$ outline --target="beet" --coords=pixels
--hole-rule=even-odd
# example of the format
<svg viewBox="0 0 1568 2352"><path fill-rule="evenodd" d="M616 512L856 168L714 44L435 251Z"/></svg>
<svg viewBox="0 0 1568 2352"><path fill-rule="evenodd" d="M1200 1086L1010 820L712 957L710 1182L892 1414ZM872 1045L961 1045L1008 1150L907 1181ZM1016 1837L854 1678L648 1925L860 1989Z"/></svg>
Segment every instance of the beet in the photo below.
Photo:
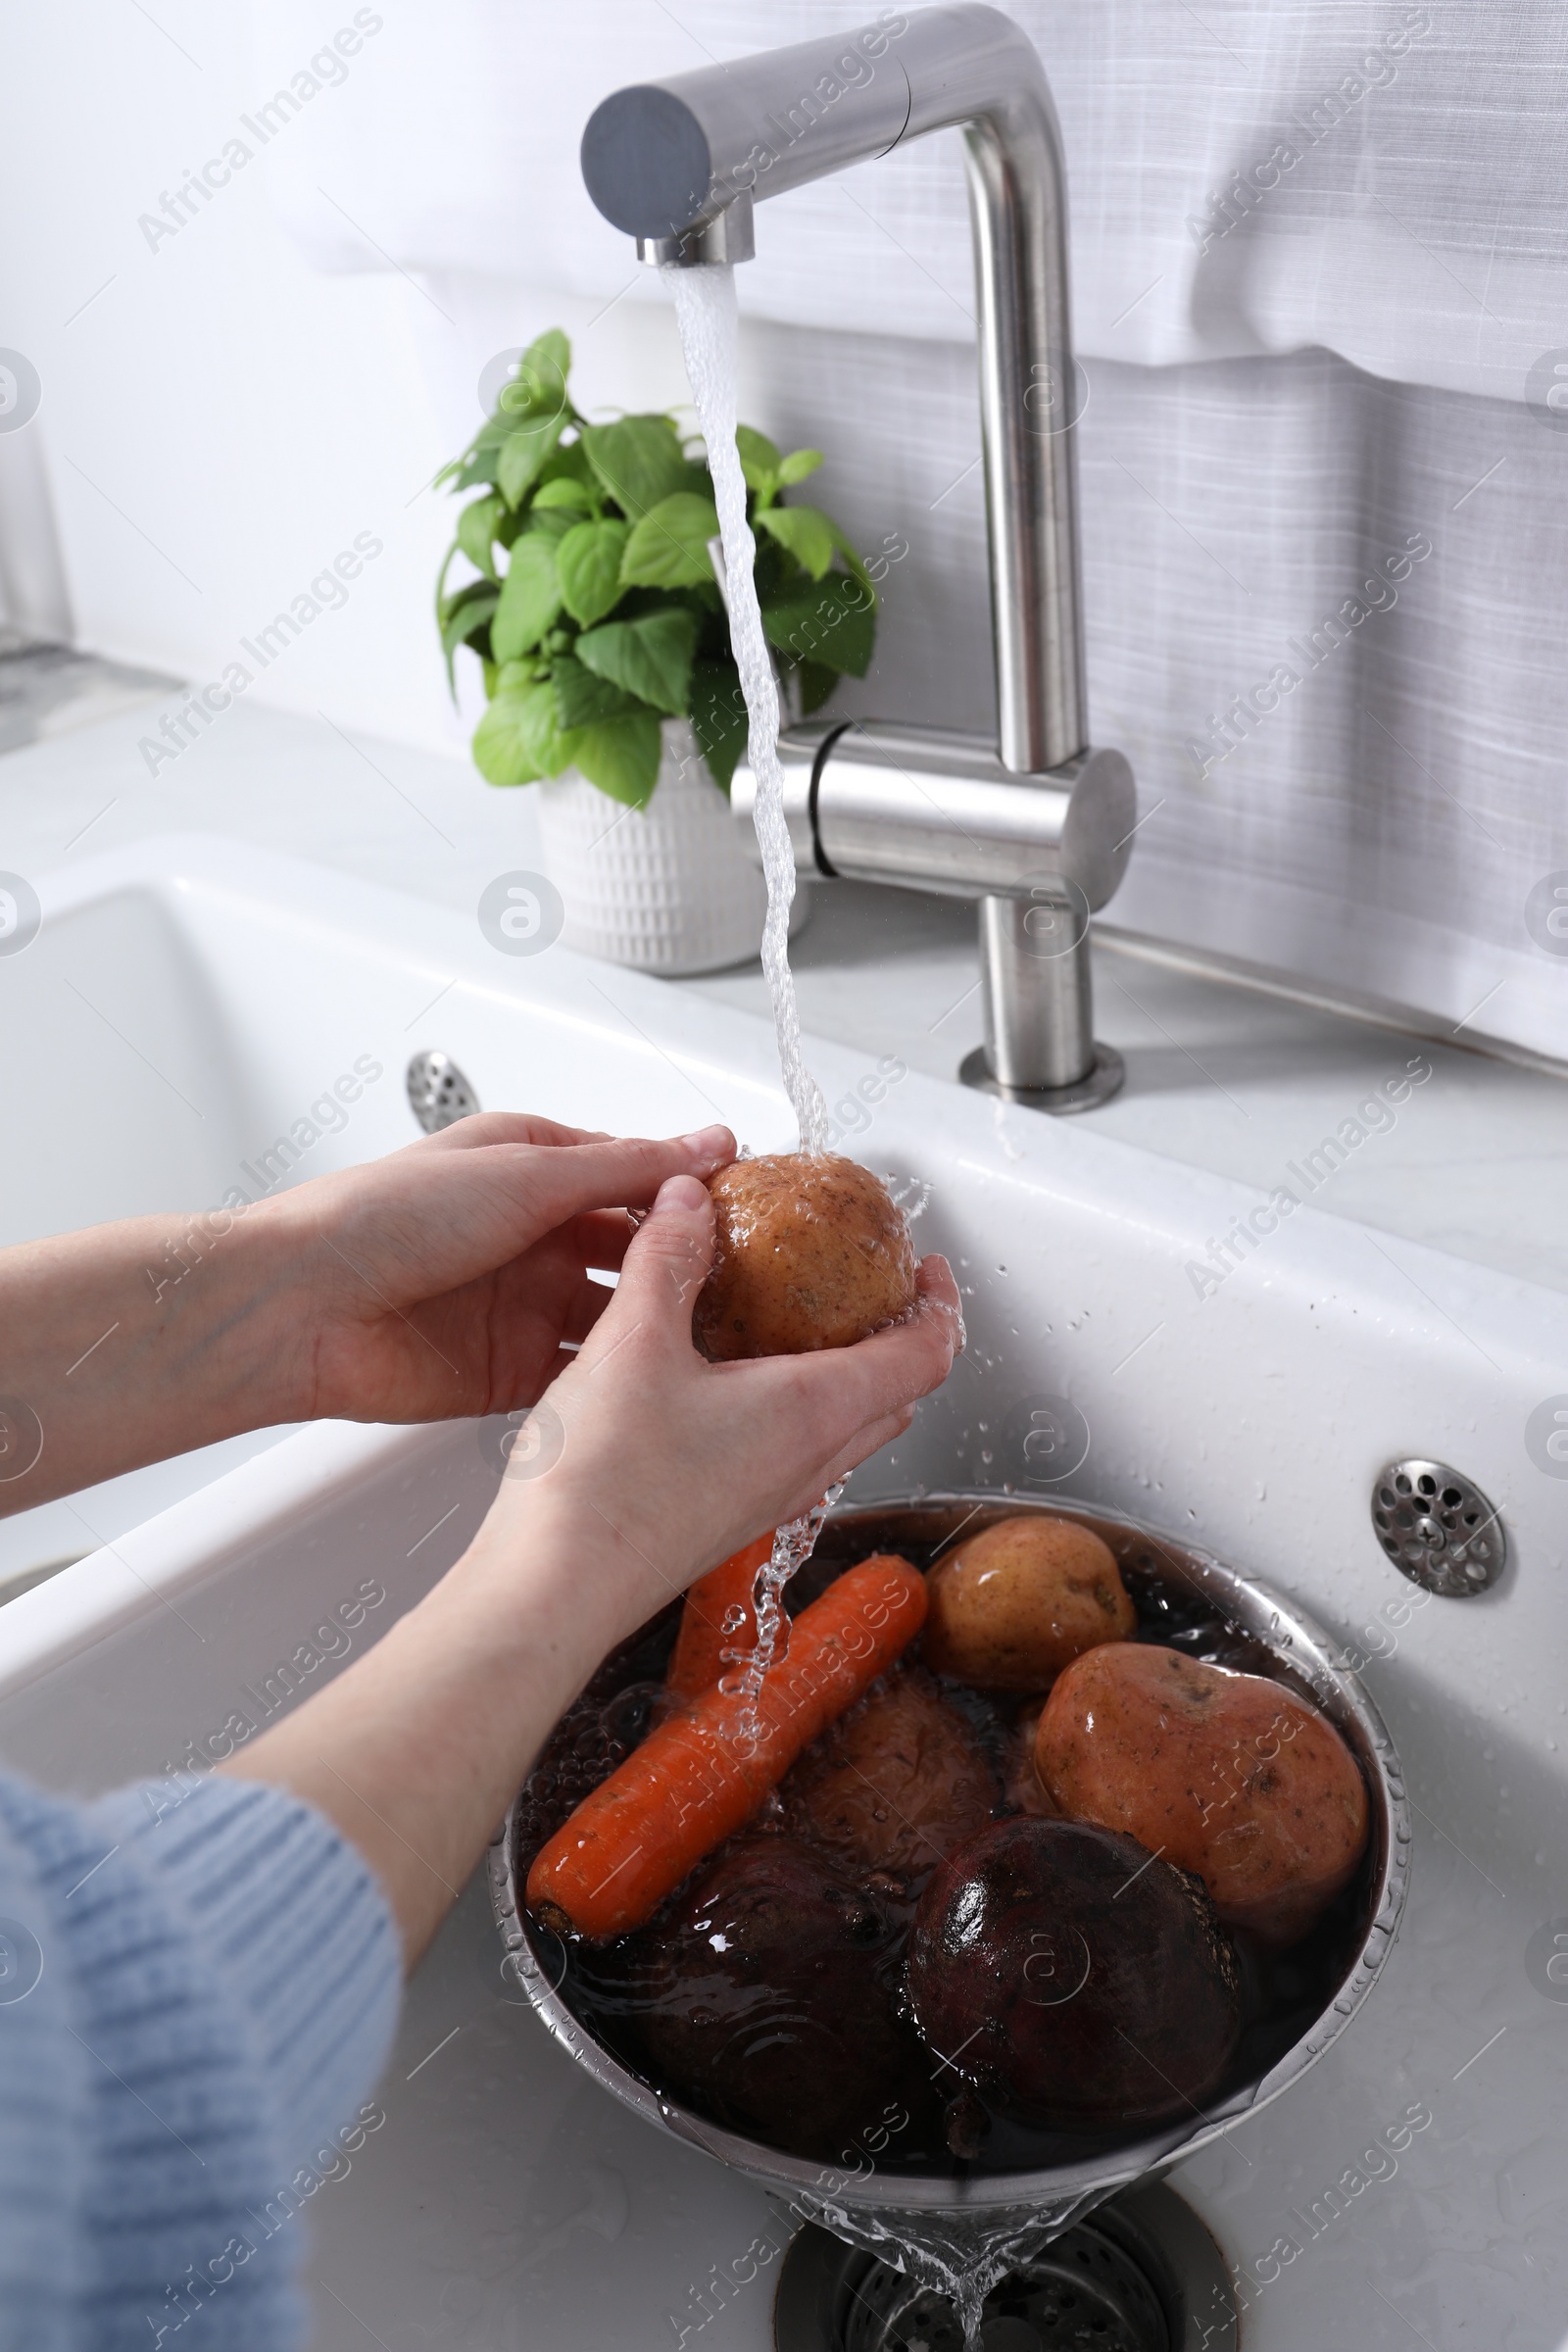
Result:
<svg viewBox="0 0 1568 2352"><path fill-rule="evenodd" d="M909 1947L909 1991L918 2024L934 2050L1004 2117L1049 2129L1105 2129L1187 2118L1217 2085L1235 2049L1240 2024L1240 1981L1236 1958L1201 1883L1158 1859L1129 1837L1078 1822L1023 1817L995 1823L950 1856L934 1873L917 1910Z"/></svg>
<svg viewBox="0 0 1568 2352"><path fill-rule="evenodd" d="M688 2104L737 2131L791 2153L851 2167L898 2139L940 2134L931 2062L894 2006L900 1924L875 1892L859 1887L828 1859L788 1835L754 1833L732 1840L683 1888L641 1937L639 2038L658 2081Z"/></svg>

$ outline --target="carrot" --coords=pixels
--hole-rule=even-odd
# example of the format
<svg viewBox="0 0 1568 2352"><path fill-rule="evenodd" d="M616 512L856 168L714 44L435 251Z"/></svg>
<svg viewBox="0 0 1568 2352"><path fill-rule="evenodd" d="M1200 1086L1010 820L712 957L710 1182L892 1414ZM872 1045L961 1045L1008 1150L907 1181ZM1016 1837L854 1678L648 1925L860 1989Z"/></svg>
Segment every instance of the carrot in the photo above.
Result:
<svg viewBox="0 0 1568 2352"><path fill-rule="evenodd" d="M664 1681L667 1694L680 1703L697 1698L720 1680L727 1663L723 1651L755 1645L758 1632L753 1593L758 1572L770 1559L773 1538L771 1530L700 1579L688 1591L677 1639ZM730 1614L741 1611L738 1623Z"/></svg>
<svg viewBox="0 0 1568 2352"><path fill-rule="evenodd" d="M712 1687L687 1710L662 1722L577 1809L534 1858L527 1882L527 1902L546 1924L605 1941L643 1924L700 1861L751 1818L801 1752L888 1668L920 1630L928 1607L925 1581L918 1571L897 1555L878 1555L848 1571L793 1621L788 1653L764 1677L757 1703L758 1737L749 1740L740 1729L738 1699Z"/></svg>

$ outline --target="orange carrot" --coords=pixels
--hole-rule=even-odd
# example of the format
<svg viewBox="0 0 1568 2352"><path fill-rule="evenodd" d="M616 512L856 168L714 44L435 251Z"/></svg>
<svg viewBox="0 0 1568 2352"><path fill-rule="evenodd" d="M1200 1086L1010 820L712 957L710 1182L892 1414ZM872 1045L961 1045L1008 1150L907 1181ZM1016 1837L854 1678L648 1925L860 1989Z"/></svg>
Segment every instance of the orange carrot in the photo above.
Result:
<svg viewBox="0 0 1568 2352"><path fill-rule="evenodd" d="M533 1860L527 1883L527 1902L548 1924L605 1941L643 1924L701 1860L750 1819L800 1753L887 1669L921 1629L928 1601L921 1573L896 1555L878 1555L848 1571L793 1621L788 1653L764 1677L757 1703L758 1737L748 1740L739 1726L739 1700L712 1687L687 1710L662 1722L578 1808Z"/></svg>
<svg viewBox="0 0 1568 2352"><path fill-rule="evenodd" d="M727 1668L723 1650L755 1646L758 1632L753 1593L758 1572L770 1558L773 1539L771 1530L700 1579L688 1591L677 1639L664 1681L668 1696L681 1703L695 1699L717 1683ZM737 1624L730 1616L735 1610L742 1612Z"/></svg>

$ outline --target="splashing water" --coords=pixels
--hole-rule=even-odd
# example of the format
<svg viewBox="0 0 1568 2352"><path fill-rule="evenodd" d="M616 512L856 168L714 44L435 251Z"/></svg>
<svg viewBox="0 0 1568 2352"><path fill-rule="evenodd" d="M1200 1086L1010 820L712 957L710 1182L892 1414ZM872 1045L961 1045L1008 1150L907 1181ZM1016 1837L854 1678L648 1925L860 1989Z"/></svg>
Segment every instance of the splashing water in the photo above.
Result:
<svg viewBox="0 0 1568 2352"><path fill-rule="evenodd" d="M738 399L738 319L733 268L727 264L665 268L661 271L672 295L691 387L713 479L726 569L732 645L750 720L749 753L757 786L755 821L766 877L768 906L762 944L762 962L772 1004L783 1081L798 1124L801 1151L819 1153L826 1149L827 1115L823 1095L803 1061L796 996L788 958L788 923L795 888L794 858L783 808L783 780L778 759L779 706L776 680L765 640L754 579L755 539L746 516L746 487L736 441Z"/></svg>
<svg viewBox="0 0 1568 2352"><path fill-rule="evenodd" d="M797 2192L797 2206L849 2243L863 2248L902 2271L917 2289L948 2302L966 2352L981 2352L992 2330L985 2326L985 2303L995 2288L1075 2222L1087 2202L1082 2192L1042 2204L1034 2213L1011 2207L966 2213L960 2209L904 2210L882 2214L854 2202L852 2189L843 2201L833 2193ZM941 2312L914 2306L899 2316L921 2330L908 2341L952 2340ZM1011 2341L1005 2319L996 2332L997 2342Z"/></svg>
<svg viewBox="0 0 1568 2352"><path fill-rule="evenodd" d="M722 1649L720 1656L733 1670L721 1680L720 1690L739 1700L734 1725L741 1740L754 1743L761 1729L756 1710L763 1680L774 1664L783 1618L782 1596L785 1586L811 1555L824 1518L845 1491L840 1481L806 1513L776 1529L770 1558L759 1571L753 1591L757 1632L752 1646Z"/></svg>

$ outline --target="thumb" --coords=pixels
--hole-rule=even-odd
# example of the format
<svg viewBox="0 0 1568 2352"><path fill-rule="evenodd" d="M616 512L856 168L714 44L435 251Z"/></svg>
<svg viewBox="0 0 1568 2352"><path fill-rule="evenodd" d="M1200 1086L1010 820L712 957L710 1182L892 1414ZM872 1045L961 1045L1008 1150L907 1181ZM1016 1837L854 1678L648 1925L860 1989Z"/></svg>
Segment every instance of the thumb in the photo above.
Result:
<svg viewBox="0 0 1568 2352"><path fill-rule="evenodd" d="M628 1245L614 1296L584 1347L583 1355L593 1355L621 1343L639 1325L659 1342L688 1350L692 1346L692 1312L714 1256L715 1208L707 1188L693 1175L681 1174L668 1177L659 1190L651 1210Z"/></svg>

